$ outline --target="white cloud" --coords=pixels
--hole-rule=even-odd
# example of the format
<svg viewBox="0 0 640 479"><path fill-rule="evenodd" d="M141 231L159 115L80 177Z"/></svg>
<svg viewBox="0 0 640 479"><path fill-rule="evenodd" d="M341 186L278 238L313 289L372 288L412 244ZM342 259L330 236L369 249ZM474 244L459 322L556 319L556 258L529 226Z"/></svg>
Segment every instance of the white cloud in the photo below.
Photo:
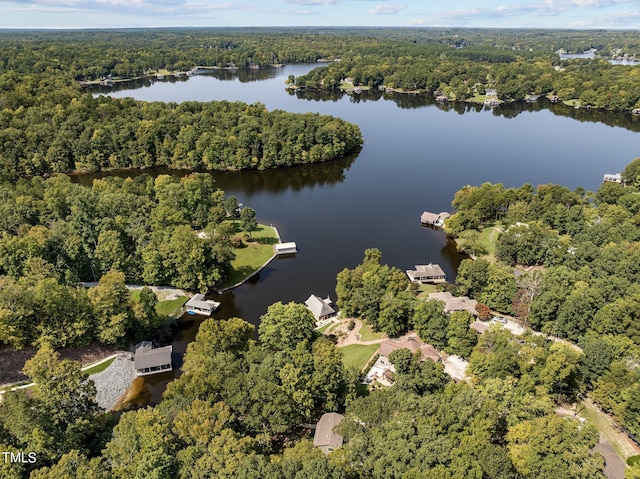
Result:
<svg viewBox="0 0 640 479"><path fill-rule="evenodd" d="M371 14L395 14L406 8L404 5L394 5L381 3L377 3L369 12Z"/></svg>
<svg viewBox="0 0 640 479"><path fill-rule="evenodd" d="M337 4L339 2L336 0L284 0L285 3L290 4L310 6L314 6L333 5Z"/></svg>

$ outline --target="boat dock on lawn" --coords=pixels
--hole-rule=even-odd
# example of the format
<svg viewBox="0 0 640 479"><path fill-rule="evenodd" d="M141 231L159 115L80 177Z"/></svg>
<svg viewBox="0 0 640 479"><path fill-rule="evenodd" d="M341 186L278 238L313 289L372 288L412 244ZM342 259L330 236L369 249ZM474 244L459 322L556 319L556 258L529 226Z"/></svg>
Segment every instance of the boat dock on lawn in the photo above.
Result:
<svg viewBox="0 0 640 479"><path fill-rule="evenodd" d="M295 254L297 251L297 246L295 242L287 242L285 243L279 243L274 245L275 254L280 255Z"/></svg>
<svg viewBox="0 0 640 479"><path fill-rule="evenodd" d="M193 315L198 314L207 316L211 316L211 314L219 308L221 303L211 300L204 300L205 296L202 294L196 294L184 304L188 314Z"/></svg>

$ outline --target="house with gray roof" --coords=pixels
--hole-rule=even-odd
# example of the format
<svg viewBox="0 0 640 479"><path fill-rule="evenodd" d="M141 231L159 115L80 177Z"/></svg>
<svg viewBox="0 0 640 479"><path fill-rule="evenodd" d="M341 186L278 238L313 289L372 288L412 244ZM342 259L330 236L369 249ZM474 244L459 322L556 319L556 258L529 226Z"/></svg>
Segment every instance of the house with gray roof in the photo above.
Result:
<svg viewBox="0 0 640 479"><path fill-rule="evenodd" d="M406 274L413 283L441 283L446 282L446 274L439 265L430 263L427 265L416 265L414 270L406 270Z"/></svg>
<svg viewBox="0 0 640 479"><path fill-rule="evenodd" d="M152 342L148 341L143 341L136 346L134 357L134 365L137 375L141 376L167 372L172 370L172 362L171 358L172 352L172 345L162 347L154 348Z"/></svg>
<svg viewBox="0 0 640 479"><path fill-rule="evenodd" d="M307 307L313 314L317 321L322 321L336 316L336 312L334 308L331 307L332 302L330 297L323 299L313 294L304 302Z"/></svg>
<svg viewBox="0 0 640 479"><path fill-rule="evenodd" d="M319 448L325 455L343 446L343 440L342 436L334 432L334 428L344 419L344 416L338 413L332 412L330 413L325 413L320 419L316 426L313 443L315 447Z"/></svg>

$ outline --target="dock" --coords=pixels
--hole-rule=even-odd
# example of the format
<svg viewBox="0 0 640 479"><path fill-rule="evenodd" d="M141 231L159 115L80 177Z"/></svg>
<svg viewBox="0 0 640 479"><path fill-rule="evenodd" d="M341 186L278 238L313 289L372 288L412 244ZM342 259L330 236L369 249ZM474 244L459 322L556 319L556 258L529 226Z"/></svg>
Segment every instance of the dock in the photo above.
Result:
<svg viewBox="0 0 640 479"><path fill-rule="evenodd" d="M424 211L421 217L421 225L426 226L442 228L446 219L451 216L448 212L435 213Z"/></svg>
<svg viewBox="0 0 640 479"><path fill-rule="evenodd" d="M184 304L188 314L193 315L198 314L207 316L211 316L212 313L219 308L221 303L211 300L204 300L205 296L202 294L196 294Z"/></svg>
<svg viewBox="0 0 640 479"><path fill-rule="evenodd" d="M284 243L279 243L274 245L275 254L280 255L295 254L297 251L297 246L295 242L286 242Z"/></svg>
<svg viewBox="0 0 640 479"><path fill-rule="evenodd" d="M416 265L414 270L406 270L406 273L412 283L424 283L437 284L446 282L446 274L438 264L430 263L426 265Z"/></svg>
<svg viewBox="0 0 640 479"><path fill-rule="evenodd" d="M136 371L136 375L143 376L167 372L172 371L172 362L171 358L172 352L172 345L155 348L150 341L143 341L136 346L134 357L134 366Z"/></svg>

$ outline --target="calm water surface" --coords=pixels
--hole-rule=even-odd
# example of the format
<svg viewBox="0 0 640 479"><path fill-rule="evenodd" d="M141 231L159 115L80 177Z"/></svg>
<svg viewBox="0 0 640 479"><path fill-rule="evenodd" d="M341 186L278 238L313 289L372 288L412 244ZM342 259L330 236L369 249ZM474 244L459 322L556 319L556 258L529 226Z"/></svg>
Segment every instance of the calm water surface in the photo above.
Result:
<svg viewBox="0 0 640 479"><path fill-rule="evenodd" d="M267 71L222 71L207 75L150 82L145 80L110 89L96 90L117 97L130 96L143 101L202 101L219 100L261 102L269 109L330 114L360 125L365 142L358 156L326 164L260 172L213 173L219 187L256 210L260 222L277 226L283 241L296 241L300 250L295 257L275 260L252 281L216 298L223 302L218 318L239 316L255 325L272 302L304 301L311 293L334 296L335 276L341 269L359 264L366 248L377 247L383 252L383 262L405 269L427 262L439 263L452 281L461 258L442 232L421 227L418 220L423 210L438 212L449 210L453 194L464 185L499 181L507 187L550 182L596 190L604 173L616 173L640 153L639 121L628 114L604 114L543 103L531 105L511 105L491 111L468 105L440 106L427 96L372 93L353 95L286 92L284 82L288 75L301 75L316 65L293 65ZM137 383L139 403L157 403L170 376L156 376ZM176 333L173 344L178 366L188 343L194 338L199 321L187 317ZM78 180L86 182L95 176L85 175ZM155 168L150 174L167 172Z"/></svg>

